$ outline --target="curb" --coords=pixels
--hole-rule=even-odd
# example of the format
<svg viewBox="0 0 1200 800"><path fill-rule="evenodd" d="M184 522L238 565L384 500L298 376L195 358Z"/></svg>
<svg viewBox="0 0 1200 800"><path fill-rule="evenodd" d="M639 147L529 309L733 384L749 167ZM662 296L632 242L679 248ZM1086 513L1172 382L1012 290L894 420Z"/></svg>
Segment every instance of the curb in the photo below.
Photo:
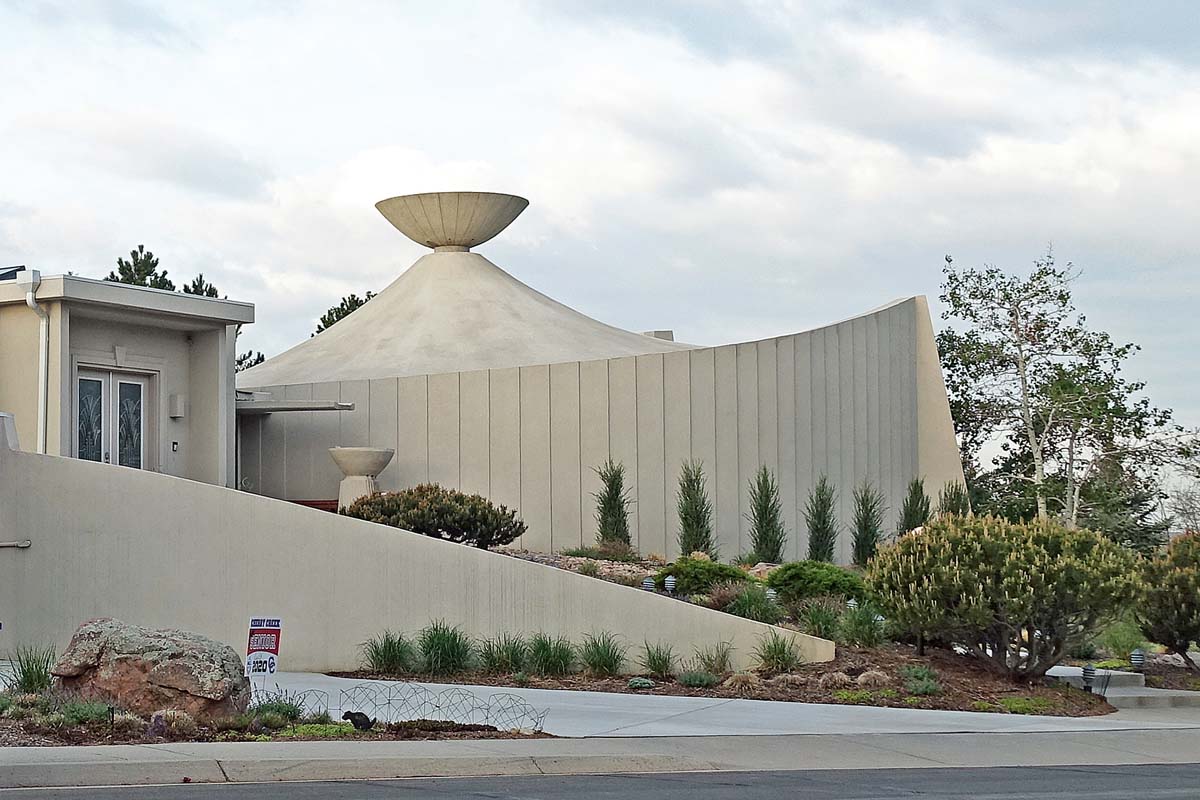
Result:
<svg viewBox="0 0 1200 800"><path fill-rule="evenodd" d="M687 757L666 755L622 756L597 756L414 757L242 760L195 759L172 761L22 764L6 766L0 773L0 788L31 788L154 785L190 783L250 783L444 777L471 777L709 771L715 769L711 763Z"/></svg>

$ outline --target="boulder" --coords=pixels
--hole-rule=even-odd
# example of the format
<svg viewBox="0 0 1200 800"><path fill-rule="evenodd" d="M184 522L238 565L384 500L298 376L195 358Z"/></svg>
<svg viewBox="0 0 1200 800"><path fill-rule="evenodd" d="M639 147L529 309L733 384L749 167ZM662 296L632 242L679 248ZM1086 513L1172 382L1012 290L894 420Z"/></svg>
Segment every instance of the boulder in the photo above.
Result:
<svg viewBox="0 0 1200 800"><path fill-rule="evenodd" d="M780 567L782 565L766 562L759 562L747 570L751 576L760 580L765 580L769 574Z"/></svg>
<svg viewBox="0 0 1200 800"><path fill-rule="evenodd" d="M133 713L148 716L161 709L179 709L198 719L228 716L246 710L251 694L249 681L244 675L244 664L238 653L229 646L192 632L170 629L153 630L109 618L88 620L78 628L63 655L52 671L63 689L85 696L105 699Z"/></svg>

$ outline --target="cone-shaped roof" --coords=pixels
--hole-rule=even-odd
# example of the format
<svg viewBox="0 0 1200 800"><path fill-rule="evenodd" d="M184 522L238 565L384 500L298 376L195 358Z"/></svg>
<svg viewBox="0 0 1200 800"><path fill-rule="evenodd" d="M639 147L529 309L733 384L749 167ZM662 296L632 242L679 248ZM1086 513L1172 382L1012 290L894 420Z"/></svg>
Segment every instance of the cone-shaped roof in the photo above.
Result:
<svg viewBox="0 0 1200 800"><path fill-rule="evenodd" d="M237 376L239 388L432 374L608 358L689 349L693 346L622 330L590 318L534 290L469 248L496 235L524 209L528 201L513 196L482 193L436 193L392 198L376 205L389 221L415 241L436 249L419 260L371 301L320 334Z"/></svg>

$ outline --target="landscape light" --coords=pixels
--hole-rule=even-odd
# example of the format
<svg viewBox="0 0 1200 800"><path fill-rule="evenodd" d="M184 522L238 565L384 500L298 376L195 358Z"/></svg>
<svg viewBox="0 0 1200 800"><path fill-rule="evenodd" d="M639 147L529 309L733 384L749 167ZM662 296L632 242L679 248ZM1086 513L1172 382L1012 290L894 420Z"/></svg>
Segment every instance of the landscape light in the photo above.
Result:
<svg viewBox="0 0 1200 800"><path fill-rule="evenodd" d="M1130 663L1134 670L1139 671L1143 669L1145 663L1146 655L1145 651L1141 648L1137 648L1130 653L1129 658Z"/></svg>
<svg viewBox="0 0 1200 800"><path fill-rule="evenodd" d="M1094 665L1088 662L1082 669L1082 681L1084 692L1092 692L1092 686L1094 682L1096 674L1096 669Z"/></svg>
<svg viewBox="0 0 1200 800"><path fill-rule="evenodd" d="M667 592L673 594L675 590L677 582L676 577L672 575L668 575L664 580L664 586Z"/></svg>
<svg viewBox="0 0 1200 800"><path fill-rule="evenodd" d="M643 579L641 586L644 590L649 591L655 591L655 582L653 577L648 576Z"/></svg>

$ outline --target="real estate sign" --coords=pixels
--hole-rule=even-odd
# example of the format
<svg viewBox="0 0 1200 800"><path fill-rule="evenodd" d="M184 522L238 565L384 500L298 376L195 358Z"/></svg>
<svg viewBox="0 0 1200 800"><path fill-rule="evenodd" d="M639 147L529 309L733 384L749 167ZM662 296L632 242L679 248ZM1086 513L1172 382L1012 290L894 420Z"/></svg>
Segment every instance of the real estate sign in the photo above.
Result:
<svg viewBox="0 0 1200 800"><path fill-rule="evenodd" d="M250 677L274 675L278 668L278 659L280 650L281 620L277 618L258 617L250 619L249 626L245 676Z"/></svg>

